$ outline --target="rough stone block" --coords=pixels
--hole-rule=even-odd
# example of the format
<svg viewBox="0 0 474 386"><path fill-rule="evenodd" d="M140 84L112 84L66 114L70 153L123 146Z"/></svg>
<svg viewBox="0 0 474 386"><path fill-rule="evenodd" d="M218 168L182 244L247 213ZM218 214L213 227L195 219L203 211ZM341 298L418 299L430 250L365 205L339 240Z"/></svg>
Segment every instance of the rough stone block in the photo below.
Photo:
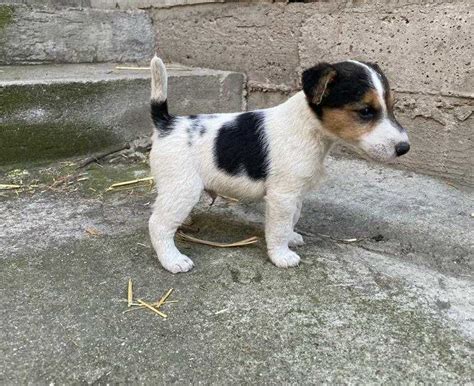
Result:
<svg viewBox="0 0 474 386"><path fill-rule="evenodd" d="M0 9L0 64L29 63L43 63L48 62L61 63L145 61L152 56L154 49L154 33L151 19L145 11L131 11L99 10L87 8L61 9L33 8L26 6L12 6L2 5Z"/></svg>
<svg viewBox="0 0 474 386"><path fill-rule="evenodd" d="M284 102L290 97L290 93L280 91L272 90L249 90L247 97L247 106L248 110L253 110L267 108L275 106Z"/></svg>
<svg viewBox="0 0 474 386"><path fill-rule="evenodd" d="M125 9L148 8L152 7L157 8L167 8L177 6L192 5L206 3L223 3L225 0L89 0L92 7L99 8L116 8Z"/></svg>
<svg viewBox="0 0 474 386"><path fill-rule="evenodd" d="M0 67L3 76L0 86L0 164L34 160L45 160L92 152L126 142L140 135L150 135L152 126L149 117L149 71L120 71L110 64L94 65L49 65ZM169 68L169 92L170 112L176 114L188 114L238 111L242 109L244 84L245 78L242 74L211 70L186 68L174 66Z"/></svg>
<svg viewBox="0 0 474 386"><path fill-rule="evenodd" d="M299 61L298 54L298 32L302 17L298 7L287 8L284 4L225 4L216 6L208 5L162 9L152 11L158 36L158 48L160 53L166 60L179 62L185 64L192 63L199 66L246 72L249 79L264 82L294 84Z"/></svg>
<svg viewBox="0 0 474 386"><path fill-rule="evenodd" d="M416 95L405 93L398 93L397 114L401 123L407 127L410 136L412 147L409 153L399 163L413 170L455 181L467 186L474 187L474 103L472 99L448 97Z"/></svg>
<svg viewBox="0 0 474 386"><path fill-rule="evenodd" d="M318 61L338 61L350 58L378 62L387 74L393 86L398 90L472 97L474 86L474 74L472 60L474 53L472 42L474 31L473 7L471 2L437 6L409 6L376 12L361 9L346 9L340 12L320 13L316 14L304 22L301 29L301 42L299 46L302 67L308 67Z"/></svg>
<svg viewBox="0 0 474 386"><path fill-rule="evenodd" d="M91 0L0 0L0 4L15 5L28 5L42 7L54 8L73 7L91 7Z"/></svg>

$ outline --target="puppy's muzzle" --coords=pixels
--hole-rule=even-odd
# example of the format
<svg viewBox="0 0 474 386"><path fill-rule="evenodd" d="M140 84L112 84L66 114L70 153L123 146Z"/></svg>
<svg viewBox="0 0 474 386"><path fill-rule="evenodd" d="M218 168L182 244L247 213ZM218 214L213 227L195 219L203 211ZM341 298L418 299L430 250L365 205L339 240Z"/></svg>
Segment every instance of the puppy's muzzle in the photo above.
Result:
<svg viewBox="0 0 474 386"><path fill-rule="evenodd" d="M407 142L400 142L395 146L395 150L397 157L399 157L407 153L410 149L410 144Z"/></svg>

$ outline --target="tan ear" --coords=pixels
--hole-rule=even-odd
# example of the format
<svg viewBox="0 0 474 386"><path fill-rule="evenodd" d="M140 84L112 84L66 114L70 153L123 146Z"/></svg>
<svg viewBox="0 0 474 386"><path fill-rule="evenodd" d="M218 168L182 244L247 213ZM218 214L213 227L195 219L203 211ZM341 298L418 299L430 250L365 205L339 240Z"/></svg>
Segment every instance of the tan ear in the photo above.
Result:
<svg viewBox="0 0 474 386"><path fill-rule="evenodd" d="M328 89L329 84L333 81L337 74L336 70L332 69L327 69L329 70L325 71L316 84L313 94L312 100L311 102L315 105L319 105L327 94L329 90Z"/></svg>

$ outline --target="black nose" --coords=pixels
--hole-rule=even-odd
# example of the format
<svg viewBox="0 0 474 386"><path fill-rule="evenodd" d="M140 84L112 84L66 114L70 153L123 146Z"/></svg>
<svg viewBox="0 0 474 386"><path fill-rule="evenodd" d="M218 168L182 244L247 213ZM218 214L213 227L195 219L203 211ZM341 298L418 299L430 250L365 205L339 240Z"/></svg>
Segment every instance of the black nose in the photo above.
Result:
<svg viewBox="0 0 474 386"><path fill-rule="evenodd" d="M395 147L395 149L397 156L401 156L405 154L409 151L410 147L409 143L407 142L400 142L402 143L398 143Z"/></svg>

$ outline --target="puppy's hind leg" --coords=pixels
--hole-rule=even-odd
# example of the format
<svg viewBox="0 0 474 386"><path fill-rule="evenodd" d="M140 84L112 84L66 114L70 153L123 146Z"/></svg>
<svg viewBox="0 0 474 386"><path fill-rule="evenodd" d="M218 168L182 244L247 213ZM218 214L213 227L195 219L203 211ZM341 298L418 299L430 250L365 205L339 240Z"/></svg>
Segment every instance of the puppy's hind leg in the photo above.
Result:
<svg viewBox="0 0 474 386"><path fill-rule="evenodd" d="M165 269L173 273L186 272L193 268L193 263L191 259L179 252L174 243L174 236L177 229L187 217L196 203L198 202L203 188L202 182L198 176L195 175L184 178L180 177L172 180L168 179L158 179L157 182L158 195L154 205L152 214L149 221L149 229L151 240L160 262Z"/></svg>

